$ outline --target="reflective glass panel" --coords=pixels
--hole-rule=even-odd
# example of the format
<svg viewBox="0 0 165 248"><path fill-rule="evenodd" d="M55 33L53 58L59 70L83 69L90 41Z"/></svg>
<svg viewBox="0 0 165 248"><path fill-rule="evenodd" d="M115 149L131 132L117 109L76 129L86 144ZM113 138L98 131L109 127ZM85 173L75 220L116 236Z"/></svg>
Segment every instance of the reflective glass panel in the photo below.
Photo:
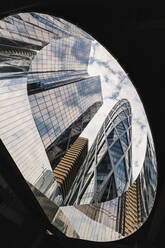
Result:
<svg viewBox="0 0 165 248"><path fill-rule="evenodd" d="M1 28L0 37L1 42L0 53L0 137L42 208L48 217L51 224L68 237L100 242L113 241L127 237L136 231L146 221L153 207L157 186L157 167L155 150L151 132L143 105L130 79L118 62L100 43L80 28L60 18L40 13L18 13L12 16L6 17L0 21Z"/></svg>

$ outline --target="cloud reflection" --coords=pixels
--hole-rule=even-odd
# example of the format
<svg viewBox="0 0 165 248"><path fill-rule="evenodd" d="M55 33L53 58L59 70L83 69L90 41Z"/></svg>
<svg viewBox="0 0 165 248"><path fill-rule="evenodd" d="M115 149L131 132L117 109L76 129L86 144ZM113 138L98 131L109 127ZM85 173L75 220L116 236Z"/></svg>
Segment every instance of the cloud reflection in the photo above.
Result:
<svg viewBox="0 0 165 248"><path fill-rule="evenodd" d="M8 45L14 44L17 48L16 50L7 50L8 57L2 57L1 66L2 70L0 90L1 96L1 110L0 134L3 141L26 180L34 187L55 203L57 213L54 217L54 225L68 236L96 241L108 241L122 238L130 234L123 231L126 221L130 216L126 209L133 209L133 216L131 226L131 233L135 231L149 214L154 200L156 189L156 161L152 136L142 103L130 79L113 56L89 35L82 30L60 18L36 13L24 13L5 18L5 21L0 21L4 30L0 35L5 38ZM79 148L83 148L81 143L76 144L75 150L68 150L84 128L81 137L86 138L84 151L78 155ZM88 138L90 148L96 137L100 138L93 144L98 150L93 150L92 159L88 161L87 144ZM54 159L58 159L56 155L61 152L67 154L61 166L59 161L51 168L50 162L54 163ZM143 215L143 220L137 217L134 207L139 208L139 216ZM122 99L129 102L129 106L120 105ZM102 129L102 134L98 132L103 123L107 130ZM112 107L116 106L122 111L118 112ZM21 59L22 53L27 56L25 60ZM95 198L91 201L92 193L96 193ZM131 182L131 166L133 174L133 181ZM113 126L113 128L110 133L106 131ZM131 202L136 202L135 206L131 207ZM77 179L82 187L78 188ZM105 143L109 149L105 152ZM101 108L102 101L101 90L103 97L103 104ZM72 159L76 156L76 164ZM110 169L112 174L106 175ZM77 199L73 193L79 194ZM84 158L88 165L83 164ZM112 115L108 115L112 109ZM82 161L82 167L78 162ZM83 179L86 184L84 188ZM89 202L88 206L83 204ZM86 193L87 189L92 190ZM116 192L120 187L120 192ZM138 193L142 197L137 197ZM142 203L141 198L145 199ZM65 206L70 204L74 206ZM30 68L27 73L29 64ZM100 183L101 187L97 188ZM71 200L67 198L71 196Z"/></svg>
<svg viewBox="0 0 165 248"><path fill-rule="evenodd" d="M133 177L133 181L136 179L142 167L144 159L147 139L148 123L144 109L136 90L133 85L128 76L123 70L117 61L107 52L105 48L101 46L98 42L94 41L92 43L89 62L88 67L88 71L91 76L100 75L101 80L101 84L103 96L103 104L99 111L93 119L88 125L88 127L84 131L81 136L84 137L88 137L89 141L89 146L91 146L98 131L99 127L106 117L110 109L114 106L116 102L125 97L130 102L132 110L132 141ZM97 125L93 125L93 123L97 123Z"/></svg>

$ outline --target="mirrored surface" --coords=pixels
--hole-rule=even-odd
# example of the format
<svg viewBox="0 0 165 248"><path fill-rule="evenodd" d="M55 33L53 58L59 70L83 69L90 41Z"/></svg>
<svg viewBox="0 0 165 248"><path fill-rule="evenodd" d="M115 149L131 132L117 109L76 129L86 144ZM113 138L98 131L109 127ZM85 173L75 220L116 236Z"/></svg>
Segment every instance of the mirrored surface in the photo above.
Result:
<svg viewBox="0 0 165 248"><path fill-rule="evenodd" d="M151 211L155 200L157 181L157 169L155 149L148 121L141 101L130 79L118 62L109 52L92 37L76 26L60 18L40 13L20 13L0 20L0 137L51 223L67 236L74 238L95 241L111 241L124 238L132 234L145 222Z"/></svg>

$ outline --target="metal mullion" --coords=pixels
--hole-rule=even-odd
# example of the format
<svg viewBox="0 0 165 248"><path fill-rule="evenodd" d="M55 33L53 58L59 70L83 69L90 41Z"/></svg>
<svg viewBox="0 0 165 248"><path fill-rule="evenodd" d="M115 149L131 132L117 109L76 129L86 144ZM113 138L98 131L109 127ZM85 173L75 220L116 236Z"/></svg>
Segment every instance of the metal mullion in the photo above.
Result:
<svg viewBox="0 0 165 248"><path fill-rule="evenodd" d="M122 148L123 154L117 163L115 167L113 164L113 170L114 174L115 184L118 197L119 196L120 196L117 189L118 188L117 185L118 187L117 182L116 170L118 166L123 159L124 156L125 158L125 154L121 143L120 137L117 131L116 126L114 126L114 129L117 134L118 138L117 141L118 139L120 143Z"/></svg>
<svg viewBox="0 0 165 248"><path fill-rule="evenodd" d="M90 168L87 167L89 167L87 161L85 160L83 164L82 165L82 166L86 164L87 164L87 166L84 171L81 171L78 176L77 181L78 179L82 174L83 172L83 179L84 177ZM83 185L83 180L82 179L78 182L80 182L79 190L77 198L78 200L80 193L81 195L81 189ZM78 171L82 170L83 167L80 167L82 168ZM87 158L89 161L89 156Z"/></svg>
<svg viewBox="0 0 165 248"><path fill-rule="evenodd" d="M127 153L130 148L130 146L133 144L131 143L130 143L125 152L121 157L117 163L115 167L115 170L117 168L120 163L123 159L124 157L125 159L125 154Z"/></svg>
<svg viewBox="0 0 165 248"><path fill-rule="evenodd" d="M105 122L103 128L104 138L107 146L107 150L105 150L109 152L108 153L111 164L112 167L110 173L109 171L109 176L108 174L107 179L105 179L101 185L102 185L101 189L99 193L99 198L101 198L104 192L105 191L103 191L108 183L109 180L111 176L114 171L114 167L113 163L111 159L109 148L108 140L107 139L107 135L105 129L106 129L105 126ZM99 163L100 164L104 156L103 154L102 158ZM112 128L111 132L113 130ZM105 151L104 155L106 153Z"/></svg>
<svg viewBox="0 0 165 248"><path fill-rule="evenodd" d="M96 193L97 195L97 165L98 167L97 162L97 158L98 146L99 142L98 137L97 135L96 146L95 153L94 164L95 162L94 172L94 191L93 198L94 200ZM103 127L103 134L105 132L104 125L103 125L102 129Z"/></svg>
<svg viewBox="0 0 165 248"><path fill-rule="evenodd" d="M111 132L113 131L113 128L117 134L118 138L118 139L113 140L110 146L109 147L110 149L119 138L120 140L120 136L124 135L122 134L123 135L119 135L117 129L116 128L116 124L115 126L113 122L112 124L114 125L112 125L113 127L110 132L109 131L107 137L110 133ZM125 130L124 134L126 132ZM121 141L119 142L121 143ZM118 124L117 123L117 125L118 125ZM123 145L121 145L121 146L122 146ZM123 147L122 148L123 150Z"/></svg>
<svg viewBox="0 0 165 248"><path fill-rule="evenodd" d="M129 165L127 165L126 160L126 155L127 153L129 158L130 154L129 154L128 150L131 151L131 144L132 144L131 140L128 140L128 137L127 130L125 130L124 135L126 133L127 137L128 145L127 149L124 151L122 142L120 138L121 138L122 135L123 137L123 134L119 136L120 141L124 155L125 166L126 172L126 176L128 181L125 186L125 188L127 188L128 184L130 181ZM128 164L130 162L129 160Z"/></svg>
<svg viewBox="0 0 165 248"><path fill-rule="evenodd" d="M127 129L127 138L130 145L130 147L129 145L130 150L128 154L129 166L129 173L128 173L130 185L133 183L132 180L132 112L130 107L130 109L131 123L129 123L130 125ZM129 136L129 140L128 138Z"/></svg>
<svg viewBox="0 0 165 248"><path fill-rule="evenodd" d="M84 193L89 185L89 184L91 181L93 177L94 172L93 172L88 179L86 183L83 187L79 189L79 191L76 203L78 203L78 205L81 199L79 199L83 197L83 195ZM82 197L81 196L82 194Z"/></svg>
<svg viewBox="0 0 165 248"><path fill-rule="evenodd" d="M119 138L120 143L122 148L123 154L117 163L115 167L117 169L118 166L123 159L124 157L125 159L125 154L127 153L130 148L132 144L131 140L130 143L128 142L129 143L127 149L124 151L121 140L120 139L121 136L123 136L123 132L121 135L118 134L116 126L114 126L114 130L116 131L118 137L117 141ZM116 185L117 185L116 176L116 172L114 169L114 176ZM129 175L127 166L124 167L126 167L126 171L127 177L128 179L128 175ZM125 134L129 128L124 132ZM114 144L116 141L116 140L112 143ZM128 136L127 134L127 138L128 140ZM112 148L112 145L111 146Z"/></svg>
<svg viewBox="0 0 165 248"><path fill-rule="evenodd" d="M81 171L80 175L79 173L79 178L82 173L82 179L81 177L80 184L78 194L76 202L79 201L79 198L81 194L81 192L85 186L86 184L83 186L84 182L84 178L86 173L86 167L84 171ZM88 162L85 162L85 164L88 164Z"/></svg>

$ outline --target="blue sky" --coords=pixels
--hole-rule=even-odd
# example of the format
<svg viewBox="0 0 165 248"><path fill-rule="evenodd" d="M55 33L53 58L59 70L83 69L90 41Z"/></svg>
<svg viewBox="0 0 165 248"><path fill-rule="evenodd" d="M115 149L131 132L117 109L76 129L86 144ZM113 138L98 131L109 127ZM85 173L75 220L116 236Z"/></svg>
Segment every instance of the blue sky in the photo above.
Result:
<svg viewBox="0 0 165 248"><path fill-rule="evenodd" d="M133 173L133 177L135 181L143 165L144 158L146 149L147 136L148 132L150 135L150 130L147 118L144 109L143 105L137 92L131 81L118 62L107 50L96 41L93 41L91 47L89 63L88 67L88 71L91 76L100 75L101 79L101 83L103 96L103 104L92 120L88 125L86 129L82 132L81 136L89 139L89 149L92 144L104 120L109 112L116 103L118 101L124 98L128 99L131 105L132 113L132 151Z"/></svg>

